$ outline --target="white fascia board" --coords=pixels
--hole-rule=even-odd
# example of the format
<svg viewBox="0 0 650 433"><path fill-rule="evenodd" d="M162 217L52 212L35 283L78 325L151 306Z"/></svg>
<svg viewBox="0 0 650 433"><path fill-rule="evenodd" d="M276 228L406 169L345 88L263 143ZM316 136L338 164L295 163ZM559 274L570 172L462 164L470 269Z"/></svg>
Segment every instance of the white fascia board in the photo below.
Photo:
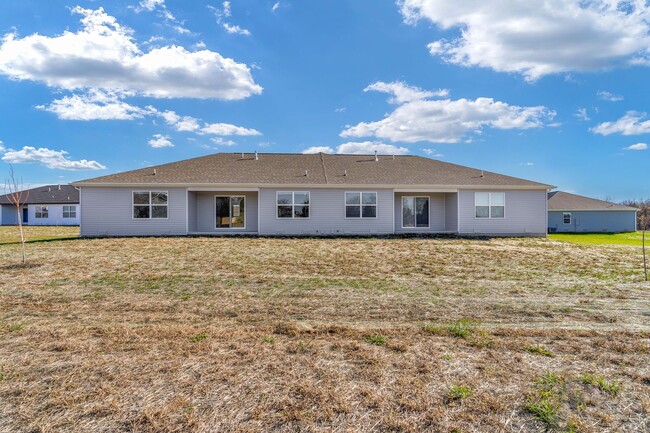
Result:
<svg viewBox="0 0 650 433"><path fill-rule="evenodd" d="M89 187L140 188L148 189L155 188L186 188L191 191L258 191L265 188L270 189L301 189L305 190L312 189L388 189L409 192L416 191L437 192L456 192L460 190L547 190L551 187L546 185L534 186L508 185L406 185L384 184L270 184L204 184L170 183L95 183L77 182L74 186Z"/></svg>

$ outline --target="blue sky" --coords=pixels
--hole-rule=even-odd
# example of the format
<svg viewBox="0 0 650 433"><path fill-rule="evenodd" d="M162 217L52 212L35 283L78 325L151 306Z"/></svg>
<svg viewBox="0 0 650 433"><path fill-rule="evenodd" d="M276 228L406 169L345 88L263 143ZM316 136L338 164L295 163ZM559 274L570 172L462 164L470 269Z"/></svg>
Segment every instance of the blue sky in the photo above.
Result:
<svg viewBox="0 0 650 433"><path fill-rule="evenodd" d="M216 2L167 0L95 1L21 1L0 5L0 179L7 176L10 162L26 185L66 182L217 152L303 152L308 151L416 154L556 185L566 191L615 200L650 197L650 123L648 119L650 48L650 8L641 3L556 0L505 5L499 0L472 1L406 0L399 2L368 0L331 1L247 0Z"/></svg>

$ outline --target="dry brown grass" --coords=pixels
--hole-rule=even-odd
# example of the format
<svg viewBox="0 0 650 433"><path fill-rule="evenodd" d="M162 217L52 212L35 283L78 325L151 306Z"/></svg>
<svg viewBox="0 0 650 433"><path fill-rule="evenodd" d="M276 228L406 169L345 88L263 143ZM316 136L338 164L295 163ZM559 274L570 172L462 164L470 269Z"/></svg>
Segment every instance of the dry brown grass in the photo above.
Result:
<svg viewBox="0 0 650 433"><path fill-rule="evenodd" d="M18 245L0 245L0 431L101 431L174 432L333 431L538 432L548 428L559 431L648 431L650 427L650 286L640 282L639 253L631 247L585 247L538 239L469 240L444 239L353 239L145 238L72 240L28 244L29 268L17 268ZM580 380L584 372L621 384L616 396ZM556 417L542 422L526 407L546 401ZM460 319L471 319L467 336L448 325ZM541 378L548 371L560 378L549 392ZM554 357L529 352L532 346L544 346ZM449 390L471 388L467 397L459 398Z"/></svg>

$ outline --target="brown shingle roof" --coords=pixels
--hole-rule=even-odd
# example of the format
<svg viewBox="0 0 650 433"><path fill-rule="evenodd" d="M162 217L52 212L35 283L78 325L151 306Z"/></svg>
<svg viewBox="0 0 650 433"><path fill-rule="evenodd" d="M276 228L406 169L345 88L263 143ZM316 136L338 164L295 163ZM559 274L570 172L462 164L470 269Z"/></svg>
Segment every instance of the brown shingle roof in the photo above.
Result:
<svg viewBox="0 0 650 433"><path fill-rule="evenodd" d="M542 188L551 186L526 180L475 169L417 156L394 156L380 155L376 162L374 155L287 154L259 154L256 161L254 154L226 153L219 153L201 157L130 171L95 178L75 183L75 185L114 184L179 184L186 185L209 184L340 185L353 184L366 185L489 186L508 186Z"/></svg>
<svg viewBox="0 0 650 433"><path fill-rule="evenodd" d="M548 194L548 210L565 211L594 210L614 210L633 211L637 208L626 206L582 196L559 191L555 191Z"/></svg>
<svg viewBox="0 0 650 433"><path fill-rule="evenodd" d="M24 196L22 202L25 204L79 204L79 190L71 185L45 185L45 186L24 190L24 192L30 192L26 202L24 202ZM0 204L12 204L8 198L8 194L0 196Z"/></svg>

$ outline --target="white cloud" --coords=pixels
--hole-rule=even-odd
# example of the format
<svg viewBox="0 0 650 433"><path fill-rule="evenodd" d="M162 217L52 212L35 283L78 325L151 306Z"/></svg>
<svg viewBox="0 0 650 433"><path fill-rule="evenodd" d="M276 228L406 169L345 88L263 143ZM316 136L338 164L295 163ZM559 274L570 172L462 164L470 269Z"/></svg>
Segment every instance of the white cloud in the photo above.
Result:
<svg viewBox="0 0 650 433"><path fill-rule="evenodd" d="M272 7L271 9L273 13L274 12L278 9L279 9L280 5L281 5L280 1L276 1Z"/></svg>
<svg viewBox="0 0 650 433"><path fill-rule="evenodd" d="M99 170L107 168L98 162L84 159L80 160L71 160L67 158L68 152L63 150L58 151L45 148L37 148L29 146L25 146L20 150L2 150L5 152L2 160L9 163L19 164L24 163L38 163L52 169L57 169L74 171L89 170Z"/></svg>
<svg viewBox="0 0 650 433"><path fill-rule="evenodd" d="M392 82L388 83L379 81L367 86L363 92L374 91L391 94L394 96L388 100L390 103L397 104L430 98L433 97L445 97L449 95L449 91L446 89L439 89L435 91L428 91L414 86L410 86L403 82Z"/></svg>
<svg viewBox="0 0 650 433"><path fill-rule="evenodd" d="M377 141L365 141L363 142L349 142L339 145L336 150L336 154L373 154L376 150L378 154L404 155L410 153L407 148L384 143Z"/></svg>
<svg viewBox="0 0 650 433"><path fill-rule="evenodd" d="M518 165L525 166L534 166L534 163L532 162L523 162L525 163L521 163Z"/></svg>
<svg viewBox="0 0 650 433"><path fill-rule="evenodd" d="M230 135L245 136L258 136L262 134L255 129L240 127L235 125L224 123L214 123L212 124L205 124L203 128L201 128L200 133L205 134L209 134L226 136Z"/></svg>
<svg viewBox="0 0 650 433"><path fill-rule="evenodd" d="M209 5L207 6L215 15L218 24L222 26L227 33L232 34L237 34L246 36L250 36L251 32L247 29L243 28L238 25L232 24L226 21L226 18L230 18L232 14L230 1L224 1L222 5L222 10Z"/></svg>
<svg viewBox="0 0 650 433"><path fill-rule="evenodd" d="M336 149L329 146L314 146L307 148L302 151L303 154L325 153L330 154L374 154L375 150L379 154L401 155L408 154L409 150L404 147L400 147L376 141L365 141L363 142L350 142L344 143L336 147Z"/></svg>
<svg viewBox="0 0 650 433"><path fill-rule="evenodd" d="M330 154L334 153L334 149L332 147L326 146L313 146L303 150L302 153L305 154L326 153Z"/></svg>
<svg viewBox="0 0 650 433"><path fill-rule="evenodd" d="M578 108L574 116L580 120L585 121L589 121L590 119L586 108Z"/></svg>
<svg viewBox="0 0 650 433"><path fill-rule="evenodd" d="M612 92L604 91L597 91L597 96L602 100L613 102L616 102L624 100L623 96L611 93Z"/></svg>
<svg viewBox="0 0 650 433"><path fill-rule="evenodd" d="M188 34L192 32L183 26L184 22L177 19L169 10L165 4L165 0L142 0L137 7L129 7L137 13L145 11L152 12L157 10L159 16L165 20L165 24L176 31L181 34Z"/></svg>
<svg viewBox="0 0 650 433"><path fill-rule="evenodd" d="M542 106L521 107L483 97L475 100L462 99L454 100L449 99L437 100L420 99L426 92L419 89L417 92L400 93L399 100L405 101L381 120L373 122L363 122L347 127L340 135L344 137L372 137L410 143L424 141L446 143L455 143L469 140L469 134L480 134L483 128L489 127L497 129L526 129L542 127L547 119L552 119L556 113ZM399 94L393 90L396 100Z"/></svg>
<svg viewBox="0 0 650 433"><path fill-rule="evenodd" d="M237 143L232 140L228 140L221 137L214 137L210 139L210 141L219 146L233 146L237 144Z"/></svg>
<svg viewBox="0 0 650 433"><path fill-rule="evenodd" d="M345 107L340 107L333 110L337 113L342 113L346 111L348 109Z"/></svg>
<svg viewBox="0 0 650 433"><path fill-rule="evenodd" d="M440 158L444 156L444 155L438 152L434 149L428 148L424 148L422 149L425 154L431 157Z"/></svg>
<svg viewBox="0 0 650 433"><path fill-rule="evenodd" d="M648 149L648 145L645 143L637 143L623 148L623 150L634 150L638 151L642 150L646 150Z"/></svg>
<svg viewBox="0 0 650 433"><path fill-rule="evenodd" d="M132 36L132 30L119 24L115 18L105 13L103 8L92 10L76 7L71 11L81 15L81 29L76 32L65 31L60 35L51 37L35 34L20 39L15 33L6 34L0 43L0 73L13 79L42 82L49 86L70 90L100 89L112 92L129 92L140 95L161 98L209 98L229 100L242 99L262 92L262 87L255 83L247 66L208 50L191 52L180 46L174 45L160 47L143 52Z"/></svg>
<svg viewBox="0 0 650 433"><path fill-rule="evenodd" d="M180 116L173 111L169 111L162 112L155 112L164 119L167 124L173 127L178 131L187 131L191 132L196 131L200 128L199 124L199 120L190 116Z"/></svg>
<svg viewBox="0 0 650 433"><path fill-rule="evenodd" d="M642 1L595 0L591 1L571 0L527 1L509 2L498 0L475 0L451 2L446 0L400 0L399 4L405 21L413 24L422 19L429 20L445 31L459 29L458 36L451 40L441 39L428 44L430 53L454 64L485 67L501 72L514 72L523 74L528 80L534 80L548 74L599 70L619 65L640 64L649 65L650 37L650 8Z"/></svg>
<svg viewBox="0 0 650 433"><path fill-rule="evenodd" d="M131 105L123 101L115 94L92 90L84 94L76 94L52 101L48 106L40 105L37 108L56 114L58 118L66 120L80 120L84 121L95 120L130 120L143 117L150 112L139 107Z"/></svg>
<svg viewBox="0 0 650 433"><path fill-rule="evenodd" d="M650 133L650 120L642 120L646 117L646 113L641 113L633 111L628 111L624 116L617 120L612 122L604 122L591 129L592 132L605 136L616 133L619 133L623 135L637 135Z"/></svg>
<svg viewBox="0 0 650 433"><path fill-rule="evenodd" d="M174 145L171 141L170 137L166 135L158 134L154 134L153 138L148 141L148 144L153 148L159 148L174 147Z"/></svg>

